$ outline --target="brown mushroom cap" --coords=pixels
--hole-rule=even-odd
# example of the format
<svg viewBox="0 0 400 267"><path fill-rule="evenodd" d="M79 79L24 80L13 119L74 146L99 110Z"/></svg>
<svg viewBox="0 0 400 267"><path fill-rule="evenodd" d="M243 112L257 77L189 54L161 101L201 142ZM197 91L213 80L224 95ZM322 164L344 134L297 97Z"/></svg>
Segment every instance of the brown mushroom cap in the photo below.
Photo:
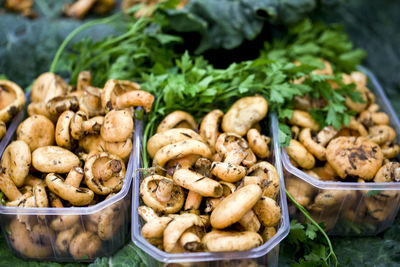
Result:
<svg viewBox="0 0 400 267"><path fill-rule="evenodd" d="M266 116L268 109L268 104L264 97L257 95L259 96L244 97L235 102L228 111L223 117L221 126L225 133L226 132L235 133L241 136L245 135L252 125L262 120Z"/></svg>
<svg viewBox="0 0 400 267"><path fill-rule="evenodd" d="M369 180L373 179L381 165L383 160L383 154L379 146L374 142L364 137L347 137L343 136L334 139L330 142L327 148L327 160L341 178L345 178L347 176L353 176Z"/></svg>
<svg viewBox="0 0 400 267"><path fill-rule="evenodd" d="M32 152L33 151L40 147L52 145L54 142L55 134L55 128L53 124L49 119L44 116L40 115L34 115L26 119L18 126L17 131L17 139L25 141L29 146Z"/></svg>
<svg viewBox="0 0 400 267"><path fill-rule="evenodd" d="M55 97L65 95L68 88L67 84L61 77L50 72L47 72L40 75L35 81L32 86L31 95L31 102L46 102Z"/></svg>
<svg viewBox="0 0 400 267"><path fill-rule="evenodd" d="M125 109L126 110L113 110L108 113L107 114L104 119L104 122L101 128L101 136L105 141L110 142L120 142L124 141L129 138L132 133L134 126L134 124L131 112Z"/></svg>
<svg viewBox="0 0 400 267"><path fill-rule="evenodd" d="M23 186L25 179L29 172L29 169L31 165L31 152L28 145L24 141L18 140L12 142L5 150L1 159L1 166L13 181L16 186Z"/></svg>
<svg viewBox="0 0 400 267"><path fill-rule="evenodd" d="M24 107L25 103L25 96L22 89L15 83L7 80L0 80L0 121L7 122L12 118Z"/></svg>

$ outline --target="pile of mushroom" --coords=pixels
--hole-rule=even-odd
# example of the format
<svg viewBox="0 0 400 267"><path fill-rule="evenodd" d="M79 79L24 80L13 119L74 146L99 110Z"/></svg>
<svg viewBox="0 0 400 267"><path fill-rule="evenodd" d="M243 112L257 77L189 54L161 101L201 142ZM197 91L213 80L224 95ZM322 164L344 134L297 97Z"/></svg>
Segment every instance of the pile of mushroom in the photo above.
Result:
<svg viewBox="0 0 400 267"><path fill-rule="evenodd" d="M76 88L69 87L62 78L52 73L45 73L39 76L32 86L31 101L28 107L28 117L20 123L16 132L16 140L10 143L5 150L1 159L0 188L6 197L6 205L13 207L37 207L41 208L52 207L56 208L92 206L112 196L121 190L125 178L126 166L132 147L132 136L134 127L133 114L133 106L142 106L147 111L151 110L153 99L152 95L139 89L139 85L129 81L109 80L102 89L90 85L91 77L89 72L85 71L80 73ZM46 235L52 244L56 244L55 250L58 255L70 255L77 259L84 257L94 258L104 241L111 239L120 228L128 211L122 199L111 207L107 207L94 214L82 216L76 215L40 215L36 216L18 215L10 224L13 247L26 257L46 257L53 253L53 249L45 249L49 242L36 242L32 237L37 229L47 228Z"/></svg>
<svg viewBox="0 0 400 267"><path fill-rule="evenodd" d="M260 96L240 98L225 114L220 110L213 110L202 119L199 132L194 117L183 111L175 111L166 116L158 126L157 133L148 140L147 147L148 153L153 160L153 168L157 174L146 176L140 183L140 196L144 205L138 208L139 214L145 222L141 231L142 235L148 242L169 253L208 251L212 252L249 250L261 245L272 237L281 218L281 209L276 200L281 186L276 168L267 161L270 155L268 146L270 138L261 134L259 122L266 116L268 105L265 99Z"/></svg>
<svg viewBox="0 0 400 267"><path fill-rule="evenodd" d="M399 146L396 141L396 132L390 125L389 117L386 113L379 111L380 107L375 102L375 97L367 87L367 79L365 75L359 72L353 72L349 75L343 73L343 80L345 84L355 83L357 91L361 92L364 103L357 103L348 98L345 103L356 115L351 118L349 124L338 130L330 126L321 128L308 111L316 105L306 97L297 99L292 118L287 122L291 125L292 139L286 150L292 164L311 176L317 179L325 181L354 182L366 183L371 182L400 182L400 165L395 159L399 152ZM334 225L339 209L345 212L350 219L365 221L366 217L376 221L384 221L394 212L386 203L399 200L400 195L393 191L384 191L373 197L368 197L365 191L347 190L320 190L301 180L288 177L286 185L287 189L300 204L306 207L315 218L328 223L328 229ZM359 214L354 213L353 205L359 199ZM325 61L326 69L326 74L333 74L329 63ZM316 103L323 106L327 103Z"/></svg>
<svg viewBox="0 0 400 267"><path fill-rule="evenodd" d="M5 80L0 80L0 141L6 133L7 127L6 129L6 124L16 115L22 110L25 104L25 96L23 90L15 83L11 81Z"/></svg>

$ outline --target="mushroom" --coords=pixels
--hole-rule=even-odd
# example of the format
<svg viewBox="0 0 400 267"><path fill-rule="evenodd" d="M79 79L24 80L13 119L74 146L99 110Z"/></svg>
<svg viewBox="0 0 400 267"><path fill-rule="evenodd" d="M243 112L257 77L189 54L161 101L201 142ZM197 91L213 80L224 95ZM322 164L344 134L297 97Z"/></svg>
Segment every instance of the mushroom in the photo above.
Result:
<svg viewBox="0 0 400 267"><path fill-rule="evenodd" d="M369 180L373 179L373 178L383 162L383 154L379 146L374 142L364 137L337 137L328 144L326 155L329 163L335 170L339 177L344 178L347 176L353 176Z"/></svg>
<svg viewBox="0 0 400 267"><path fill-rule="evenodd" d="M239 189L234 192L221 201L216 207L211 214L210 220L212 227L219 229L225 228L240 220L247 211L250 210L261 197L263 192L259 186L250 184Z"/></svg>
<svg viewBox="0 0 400 267"><path fill-rule="evenodd" d="M194 226L189 228L183 233L179 239L179 244L184 250L192 252L200 251L204 248L201 241L201 237L204 235L204 231L202 227Z"/></svg>
<svg viewBox="0 0 400 267"><path fill-rule="evenodd" d="M104 152L100 153L96 153L92 155L86 160L84 168L85 176L85 181L88 187L92 190L97 194L102 195L107 195L113 192L118 192L122 187L125 176L125 164L121 159L114 155Z"/></svg>
<svg viewBox="0 0 400 267"><path fill-rule="evenodd" d="M219 129L219 125L221 121L224 114L221 110L217 109L213 110L206 115L203 119L200 125L200 134L203 139L206 140L207 144L209 145L211 149L214 149L215 144L219 134L220 134Z"/></svg>
<svg viewBox="0 0 400 267"><path fill-rule="evenodd" d="M293 110L292 116L289 121L290 124L299 126L305 128L309 128L313 131L317 131L319 130L319 126L317 122L314 120L309 112L300 110Z"/></svg>
<svg viewBox="0 0 400 267"><path fill-rule="evenodd" d="M34 175L28 175L25 180L25 184L33 187L33 193L35 201L35 206L40 207L48 207L49 203L46 191L45 184L43 180L33 176Z"/></svg>
<svg viewBox="0 0 400 267"><path fill-rule="evenodd" d="M179 169L174 172L173 177L174 182L178 185L189 190L196 192L202 196L211 197L220 197L223 192L223 188L219 183L212 179L195 172L188 169Z"/></svg>
<svg viewBox="0 0 400 267"><path fill-rule="evenodd" d="M95 4L96 0L79 0L71 4L69 4L64 7L64 12L66 16L71 17L78 19L82 19L89 11L93 6Z"/></svg>
<svg viewBox="0 0 400 267"><path fill-rule="evenodd" d="M102 115L105 113L103 108L101 104L101 89L87 85L88 86L82 86L84 87L82 91L82 96L79 97L79 109L84 112L90 117Z"/></svg>
<svg viewBox="0 0 400 267"><path fill-rule="evenodd" d="M205 235L202 240L206 250L212 252L238 251L246 251L259 246L263 244L263 239L258 233L250 231L239 232L227 231L223 231L214 229Z"/></svg>
<svg viewBox="0 0 400 267"><path fill-rule="evenodd" d="M70 244L77 232L81 231L81 227L78 225L73 225L71 228L64 230L58 233L57 236L55 243L55 248L58 254L65 254L68 252Z"/></svg>
<svg viewBox="0 0 400 267"><path fill-rule="evenodd" d="M1 166L8 176L12 179L16 186L23 186L26 176L28 175L31 164L31 151L29 148L28 144L23 141L18 140L11 142L4 151L3 155L1 159Z"/></svg>
<svg viewBox="0 0 400 267"><path fill-rule="evenodd" d="M251 128L247 133L247 138L249 145L250 148L260 159L267 158L270 156L270 153L268 145L270 143L271 139L265 135L261 135L259 131L257 129Z"/></svg>
<svg viewBox="0 0 400 267"><path fill-rule="evenodd" d="M112 110L106 114L102 127L100 132L102 139L108 142L120 142L124 141L129 138L133 131L134 125L131 111L126 110Z"/></svg>
<svg viewBox="0 0 400 267"><path fill-rule="evenodd" d="M263 189L263 196L274 198L276 197L279 191L280 185L280 181L278 173L275 167L271 164L265 161L260 161L248 169L248 174L252 174L257 177L259 177L257 184ZM244 181L244 185L247 185L246 181Z"/></svg>
<svg viewBox="0 0 400 267"><path fill-rule="evenodd" d="M219 203L226 197L231 194L236 190L236 186L234 184L222 181L220 183L223 188L223 192L221 197L217 198L207 198L205 203L206 207L204 211L207 213L208 213L212 212Z"/></svg>
<svg viewBox="0 0 400 267"><path fill-rule="evenodd" d="M372 112L368 110L364 110L364 111L360 113L359 119L365 126L370 127L374 125L387 125L390 123L390 119L388 115L386 113L382 112Z"/></svg>
<svg viewBox="0 0 400 267"><path fill-rule="evenodd" d="M40 75L35 81L32 86L31 95L31 102L44 102L46 103L54 97L61 96L65 95L68 89L68 85L61 77L50 72L47 72Z"/></svg>
<svg viewBox="0 0 400 267"><path fill-rule="evenodd" d="M223 117L221 125L224 132L234 133L242 136L246 134L252 125L262 120L266 116L268 109L268 104L264 97L257 95L256 96L244 97L236 101L231 107L228 111Z"/></svg>
<svg viewBox="0 0 400 267"><path fill-rule="evenodd" d="M124 141L120 142L104 142L102 148L107 152L117 156L123 160L125 162L127 162L130 156L132 149L132 142L131 138L129 138Z"/></svg>
<svg viewBox="0 0 400 267"><path fill-rule="evenodd" d="M275 200L271 198L267 197L263 197L254 205L253 209L258 218L263 225L267 227L271 227L276 226L279 222L281 218L281 209Z"/></svg>
<svg viewBox="0 0 400 267"><path fill-rule="evenodd" d="M0 168L0 188L1 192L3 192L9 201L14 201L19 199L23 196L14 183L10 178L4 171L5 170Z"/></svg>
<svg viewBox="0 0 400 267"><path fill-rule="evenodd" d="M398 144L392 144L386 143L381 146L381 149L385 159L391 159L397 156L400 150L400 148Z"/></svg>
<svg viewBox="0 0 400 267"><path fill-rule="evenodd" d="M396 162L388 162L379 169L374 178L373 181L378 183L385 182L400 182L400 163Z"/></svg>
<svg viewBox="0 0 400 267"><path fill-rule="evenodd" d="M221 179L227 182L236 182L243 178L246 174L246 168L239 164L247 157L247 153L246 153L241 149L235 149L237 150L232 150L226 153L224 162L213 162L211 166L211 173Z"/></svg>
<svg viewBox="0 0 400 267"><path fill-rule="evenodd" d="M153 158L157 152L159 150L163 147L167 145L173 144L185 140L195 140L203 142L203 138L198 134L194 131L190 129L178 128L174 128L158 133L157 133L150 138L147 143L147 150L150 157Z"/></svg>
<svg viewBox="0 0 400 267"><path fill-rule="evenodd" d="M159 245L163 243L163 237L164 231L167 225L174 219L166 216L160 217L154 212L154 210L149 207L145 206L141 206L137 208L139 214L146 222L142 227L141 232L142 236L150 243L154 245Z"/></svg>
<svg viewBox="0 0 400 267"><path fill-rule="evenodd" d="M352 190L344 190L329 189L325 190L322 190L316 195L312 204L307 207L311 211L319 214L325 211L329 211L329 213L333 213L339 209L344 207L351 207L356 199L356 191Z"/></svg>
<svg viewBox="0 0 400 267"><path fill-rule="evenodd" d="M154 96L147 92L140 90L139 91L140 85L130 81L112 80L108 80L105 85L101 95L101 101L102 105L106 112L106 113L113 109L119 109L129 107L138 106L142 106L146 112L150 112L154 100Z"/></svg>
<svg viewBox="0 0 400 267"><path fill-rule="evenodd" d="M22 122L20 124L17 129L17 140L21 140L26 142L29 146L30 149L33 153L38 147L50 146L54 144L55 131L53 123L49 119L44 116L40 115L35 115L29 117Z"/></svg>
<svg viewBox="0 0 400 267"><path fill-rule="evenodd" d="M48 187L51 191L63 199L69 202L74 205L79 206L84 206L89 204L93 199L94 195L93 191L86 188L77 188L69 184L66 184L64 179L60 176L54 173L50 173L46 176L45 180Z"/></svg>
<svg viewBox="0 0 400 267"><path fill-rule="evenodd" d="M204 225L200 217L194 214L190 213L185 213L175 217L167 226L164 231L163 238L163 247L166 252L171 252L184 232L192 226L196 226L203 227Z"/></svg>
<svg viewBox="0 0 400 267"><path fill-rule="evenodd" d="M144 203L158 212L166 213L166 214L178 212L182 207L184 203L184 194L182 188L174 183L171 179L158 175L152 175L145 178L142 182L140 186L140 194Z"/></svg>
<svg viewBox="0 0 400 267"><path fill-rule="evenodd" d="M78 100L76 96L68 96L62 95L64 96L58 96L51 99L46 103L46 106L47 112L50 116L50 118L56 118L63 112L68 110L73 111L77 111L79 108L79 104Z"/></svg>
<svg viewBox="0 0 400 267"><path fill-rule="evenodd" d="M153 166L157 166L164 167L165 163L174 158L181 157L191 154L201 155L202 157L211 158L211 151L209 147L205 144L199 141L190 139L189 140L185 140L172 144L167 145L157 151L153 159Z"/></svg>
<svg viewBox="0 0 400 267"><path fill-rule="evenodd" d="M305 169L311 169L313 168L315 164L315 160L312 154L299 142L291 138L289 146L286 147L286 151L290 158L294 160L298 165Z"/></svg>
<svg viewBox="0 0 400 267"><path fill-rule="evenodd" d="M0 140L3 138L6 133L7 130L6 125L3 121L0 121Z"/></svg>
<svg viewBox="0 0 400 267"><path fill-rule="evenodd" d="M87 258L91 259L95 258L100 249L102 244L101 240L95 233L91 232L81 232L74 237L70 243L69 247L69 251L73 258L78 260L83 259L87 259Z"/></svg>
<svg viewBox="0 0 400 267"><path fill-rule="evenodd" d="M326 162L324 166L318 167L316 167L305 173L307 173L311 172L315 174L317 179L325 181L334 181L338 176L336 172L333 167L328 163L330 162Z"/></svg>
<svg viewBox="0 0 400 267"><path fill-rule="evenodd" d="M20 110L22 110L25 104L25 96L23 90L15 83L11 81L5 80L0 80L0 121L6 123L12 119Z"/></svg>
<svg viewBox="0 0 400 267"><path fill-rule="evenodd" d="M322 130L318 132L318 133L315 137L315 142L323 147L324 147L336 136L338 132L334 127L330 126L325 126ZM296 137L295 139L297 139Z"/></svg>
<svg viewBox="0 0 400 267"><path fill-rule="evenodd" d="M202 195L194 191L190 190L187 195L184 208L185 211L192 211L199 210L201 203L203 198Z"/></svg>
<svg viewBox="0 0 400 267"><path fill-rule="evenodd" d="M192 130L193 130L197 129L197 125L193 117L193 116L186 112L177 110L169 114L162 120L157 129L157 133L160 133L176 127L179 123L183 122L187 122L190 126Z"/></svg>
<svg viewBox="0 0 400 267"><path fill-rule="evenodd" d="M306 149L321 161L325 161L326 159L326 151L325 147L324 147L313 140L311 134L311 129L309 128L303 128L300 133L299 135L299 139L300 141Z"/></svg>
<svg viewBox="0 0 400 267"><path fill-rule="evenodd" d="M378 125L376 126L372 126L370 127L368 132L369 132L368 138L376 143L376 144L381 145L385 143L389 143L393 142L396 137L396 134L395 130L391 127L387 125Z"/></svg>
<svg viewBox="0 0 400 267"><path fill-rule="evenodd" d="M223 133L218 136L215 146L215 149L221 159L225 156L226 158L227 153L231 151L232 150L244 150L245 153L247 153L247 156L243 159L242 164L248 167L249 167L256 163L257 159L255 155L251 149L250 148L246 140L240 136L236 134L232 133Z"/></svg>
<svg viewBox="0 0 400 267"><path fill-rule="evenodd" d="M25 224L18 221L14 219L8 226L9 232L10 233L9 240L13 248L17 250L19 253L25 257L32 258L36 258L38 259L45 258L51 255L52 251L51 244L47 244L40 242L34 241L31 236L31 232L27 229ZM46 228L50 231L51 229Z"/></svg>
<svg viewBox="0 0 400 267"><path fill-rule="evenodd" d="M35 149L32 154L32 166L37 170L44 173L67 173L75 166L79 166L80 162L79 158L75 154L68 150L60 147L54 146L46 146Z"/></svg>
<svg viewBox="0 0 400 267"><path fill-rule="evenodd" d="M347 127L352 130L353 130L357 131L359 136L367 136L368 134L368 133L364 126L358 121L353 118L355 117L351 117L350 120L350 121Z"/></svg>
<svg viewBox="0 0 400 267"><path fill-rule="evenodd" d="M70 126L72 119L74 115L74 112L72 111L67 110L62 113L58 119L55 130L55 140L58 146L63 147L67 149L71 149L72 145L72 140L70 132Z"/></svg>
<svg viewBox="0 0 400 267"><path fill-rule="evenodd" d="M276 233L276 231L275 227L265 227L261 234L263 241L266 242L272 238Z"/></svg>
<svg viewBox="0 0 400 267"><path fill-rule="evenodd" d="M244 229L245 231L249 231L258 232L261 226L261 224L253 210L250 209L242 216L238 222Z"/></svg>
<svg viewBox="0 0 400 267"><path fill-rule="evenodd" d="M119 201L101 211L97 223L97 229L98 227L97 234L101 240L108 240L112 239L125 221L125 215L126 209L123 208L123 201Z"/></svg>

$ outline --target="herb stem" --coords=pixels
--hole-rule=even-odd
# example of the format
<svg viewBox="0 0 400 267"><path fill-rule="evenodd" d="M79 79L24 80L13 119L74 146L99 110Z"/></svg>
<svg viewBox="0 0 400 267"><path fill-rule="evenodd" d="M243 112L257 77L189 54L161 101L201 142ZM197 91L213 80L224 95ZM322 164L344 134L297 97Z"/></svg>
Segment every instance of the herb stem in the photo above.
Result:
<svg viewBox="0 0 400 267"><path fill-rule="evenodd" d="M332 256L334 260L334 265L337 266L338 264L338 260L333 248L332 244L328 236L322 227L311 217L306 209L294 199L294 198L286 189L286 194L289 198L295 205L304 215L323 235L325 238L328 244L330 251L328 255L325 259L326 261Z"/></svg>

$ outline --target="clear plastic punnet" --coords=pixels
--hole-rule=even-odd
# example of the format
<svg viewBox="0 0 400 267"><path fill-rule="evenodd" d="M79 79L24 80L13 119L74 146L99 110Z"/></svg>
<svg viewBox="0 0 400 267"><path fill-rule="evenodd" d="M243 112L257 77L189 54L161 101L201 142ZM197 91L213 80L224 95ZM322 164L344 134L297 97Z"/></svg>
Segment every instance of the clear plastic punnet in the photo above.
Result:
<svg viewBox="0 0 400 267"><path fill-rule="evenodd" d="M262 245L248 251L224 252L213 253L209 252L175 253L168 253L161 250L149 243L141 234L141 229L144 224L137 211L138 207L143 203L139 196L139 190L140 184L144 177L141 172L137 172L133 183L132 206L132 228L131 232L133 242L148 255L148 262L153 266L162 266L163 264L174 263L178 266L278 266L279 250L279 243L288 235L290 226L285 192L283 182L283 174L280 157L279 148L279 142L274 142L271 150L272 154L272 159L279 174L281 180L280 193L278 197L278 202L282 211L282 217L277 229L275 236ZM135 151L141 151L141 136L136 134L135 137ZM271 126L274 131L278 131L276 120L270 120L274 122Z"/></svg>
<svg viewBox="0 0 400 267"><path fill-rule="evenodd" d="M15 255L28 260L67 262L92 262L98 257L110 256L117 251L129 240L131 201L131 189L132 175L139 165L139 150L132 149L126 171L124 182L121 190L113 196L89 207L41 208L9 207L0 205L0 220L3 233L8 245ZM3 152L5 148L14 138L17 127L24 117L24 114L17 116L11 124L9 130L1 143L0 151ZM141 123L135 120L135 134L141 136ZM79 249L93 248L89 254L80 253ZM74 250L75 257L70 253L73 248ZM137 144L133 144L134 149Z"/></svg>
<svg viewBox="0 0 400 267"><path fill-rule="evenodd" d="M316 179L292 165L284 147L283 146L281 157L284 170L286 188L291 182L293 186L291 190L299 197L311 196L314 200L313 205L309 205L305 207L316 221L325 223L327 233L331 235L348 236L376 235L391 226L397 214L400 204L400 183L367 183L347 182L323 181ZM359 66L359 70L367 75L369 79L368 87L374 94L376 99L375 102L379 105L381 110L389 115L391 126L395 129L396 133L400 133L400 122L381 86L374 75L367 69ZM289 214L292 219L304 220L304 216L295 207L292 203L289 203ZM328 194L332 196L337 200L334 204L327 201L323 203L323 196ZM397 142L400 141L399 135L397 135ZM278 136L275 136L275 141L278 142ZM318 202L318 206L314 204Z"/></svg>

